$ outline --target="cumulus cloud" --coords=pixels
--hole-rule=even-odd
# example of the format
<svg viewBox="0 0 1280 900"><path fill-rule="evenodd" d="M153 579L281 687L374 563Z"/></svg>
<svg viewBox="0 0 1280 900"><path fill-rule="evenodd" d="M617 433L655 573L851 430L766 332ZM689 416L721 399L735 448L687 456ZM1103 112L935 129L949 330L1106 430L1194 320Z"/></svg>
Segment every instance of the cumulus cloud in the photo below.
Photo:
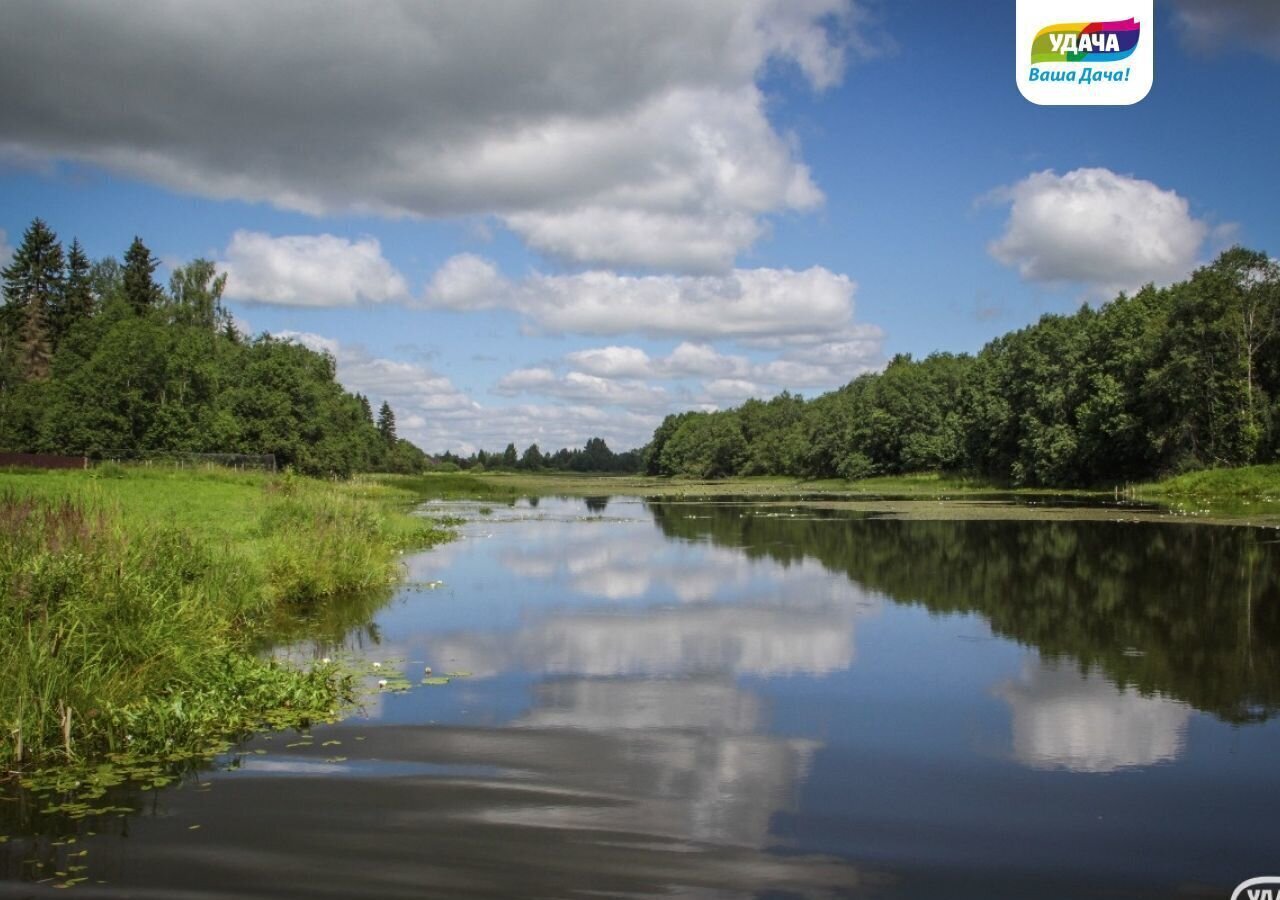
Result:
<svg viewBox="0 0 1280 900"><path fill-rule="evenodd" d="M430 452L449 450L466 454L479 449L500 449L513 440L521 448L535 442L545 449L582 446L589 437L600 436L614 449L628 449L646 443L663 415L652 410L653 398L643 393L632 397L621 391L606 389L606 396L592 395L590 386L581 386L581 401L566 390L559 398L564 402L485 406L471 398L448 378L425 365L373 356L361 347L310 332L280 331L274 336L303 344L335 358L338 380L347 390L365 394L376 407L386 400L397 414L398 433ZM626 409L626 404L635 402L644 409ZM536 384L539 376L531 374L528 383Z"/></svg>
<svg viewBox="0 0 1280 900"><path fill-rule="evenodd" d="M420 295L412 297L404 277L383 255L378 241L370 237L354 241L328 234L280 236L242 230L235 232L218 266L228 274L228 299L293 306L345 306L363 303L401 302L426 308L456 310L508 309L522 315L534 329L556 333L615 334L768 340L792 338L801 341L850 329L856 284L848 277L817 266L801 271L768 268L736 269L722 275L626 275L600 269L565 275L534 273L517 280L506 279L492 262L469 252L451 257L436 271ZM588 366L607 365L603 358L584 362Z"/></svg>
<svg viewBox="0 0 1280 900"><path fill-rule="evenodd" d="M451 257L434 275L426 290L425 301L428 305L439 308L462 310L485 309L499 304L504 294L509 291L509 285L491 262L473 254L466 253Z"/></svg>
<svg viewBox="0 0 1280 900"><path fill-rule="evenodd" d="M313 214L341 212L426 216L494 215L540 251L580 263L721 271L765 230L770 213L811 209L823 199L792 138L772 125L758 80L772 65L790 65L818 91L840 82L850 57L875 49L854 0L642 0L512 3L488 0L457 4L340 0L318 9L287 3L140 0L122 9L61 0L13 0L0 6L0 30L7 34L40 34L41 40L13 41L0 56L0 106L9 157L82 160L175 189L213 197L260 201Z"/></svg>
<svg viewBox="0 0 1280 900"><path fill-rule="evenodd" d="M409 292L405 278L383 257L378 239L367 237L354 241L328 234L274 237L260 232L240 230L234 233L218 266L228 277L225 293L228 299L291 306L326 307L404 300Z"/></svg>
<svg viewBox="0 0 1280 900"><path fill-rule="evenodd" d="M570 352L555 367L546 365L515 370L498 381L495 391L506 394L534 394L585 401L613 402L636 409L671 407L673 401L682 401L683 407L709 408L736 404L752 397L764 398L786 390L835 388L883 363L879 329L853 329L851 334L836 333L827 340L816 339L793 346L782 345L782 352L773 359L755 360L743 354L725 353L708 343L682 342L666 355L653 355L638 347L613 345ZM652 384L656 381L676 382L680 387L671 391ZM690 379L704 379L696 389L683 386ZM558 374L557 369L568 368L567 374Z"/></svg>
<svg viewBox="0 0 1280 900"><path fill-rule="evenodd" d="M653 361L643 349L623 346L608 346L569 353L565 359L577 369L595 375L608 378L625 377L647 377L653 374Z"/></svg>
<svg viewBox="0 0 1280 900"><path fill-rule="evenodd" d="M1176 22L1184 43L1197 50L1213 52L1227 46L1244 45L1276 58L1280 58L1280 6L1273 0L1175 0Z"/></svg>
<svg viewBox="0 0 1280 900"><path fill-rule="evenodd" d="M556 373L551 369L543 367L528 367L515 370L509 373L500 380L496 387L500 393L515 394L530 391L536 391L548 388L555 384L558 380Z"/></svg>
<svg viewBox="0 0 1280 900"><path fill-rule="evenodd" d="M1119 174L1103 168L1081 168L1060 176L1050 170L1032 174L1017 184L994 193L994 199L1012 205L1003 235L989 245L990 254L1006 265L1016 267L1025 280L1049 283L1083 283L1107 292L1134 288L1148 282L1167 283L1190 274L1210 227L1192 216L1186 199L1151 182Z"/></svg>
<svg viewBox="0 0 1280 900"><path fill-rule="evenodd" d="M672 376L721 376L745 374L751 364L743 356L729 356L721 353L708 344L701 343L681 342L663 361L663 369Z"/></svg>
<svg viewBox="0 0 1280 900"><path fill-rule="evenodd" d="M707 404L714 407L738 405L748 399L761 397L765 392L761 385L744 379L721 378L707 382L704 388L704 398Z"/></svg>
<svg viewBox="0 0 1280 900"><path fill-rule="evenodd" d="M648 441L663 418L662 414L584 404L562 403L525 403L506 406L485 407L483 415L461 420L436 422L429 436L424 437L422 446L434 449L446 447L466 453L479 449L498 450L513 440L521 450L534 442L544 451L568 447L581 447L589 437L601 437L613 450L623 450L641 446Z"/></svg>
<svg viewBox="0 0 1280 900"><path fill-rule="evenodd" d="M335 359L337 379L348 390L365 394L376 404L388 401L407 425L412 417L468 416L480 413L480 406L453 385L449 379L422 365L374 357L358 346L348 345L332 338L313 333L286 330L275 333L276 338L294 341L317 351L327 353Z"/></svg>
<svg viewBox="0 0 1280 900"><path fill-rule="evenodd" d="M495 387L495 392L512 396L523 393L535 393L575 402L605 406L619 406L634 410L659 410L670 401L666 390L637 380L615 380L572 370L562 377L545 368L529 368L514 371L503 377Z"/></svg>
<svg viewBox="0 0 1280 900"><path fill-rule="evenodd" d="M652 336L725 337L759 337L820 334L846 328L852 320L855 283L846 276L817 266L801 271L785 269L737 269L723 275L664 275L634 276L599 270L566 275L532 274L518 281L505 280L490 263L469 254L449 259L433 279L421 302L429 308L469 309L506 308L521 313L539 330L558 333L603 334L641 333Z"/></svg>

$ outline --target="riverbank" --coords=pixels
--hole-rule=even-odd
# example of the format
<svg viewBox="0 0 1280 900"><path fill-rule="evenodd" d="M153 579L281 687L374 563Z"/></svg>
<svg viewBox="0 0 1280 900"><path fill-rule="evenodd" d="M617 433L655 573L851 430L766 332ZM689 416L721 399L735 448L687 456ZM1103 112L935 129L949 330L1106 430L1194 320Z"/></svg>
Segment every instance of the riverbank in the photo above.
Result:
<svg viewBox="0 0 1280 900"><path fill-rule="evenodd" d="M434 473L421 476L385 476L379 480L424 497L440 499L471 499L506 503L525 496L593 496L626 495L669 499L748 498L903 517L936 519L955 518L1181 519L1211 524L1280 525L1280 465L1200 471L1157 482L1100 489L1013 488L981 479L936 473L862 479L857 481L813 480L768 476L718 479L524 472Z"/></svg>
<svg viewBox="0 0 1280 900"><path fill-rule="evenodd" d="M399 553L448 539L447 531L408 514L416 496L405 488L360 478L346 483L218 470L196 472L109 466L87 471L0 471L0 648L0 738L0 771L12 772L125 754L133 758L177 758L209 752L218 742L264 724L279 726L332 717L351 692L351 677L331 663L295 670L255 653L280 628L321 611L331 599L385 589L400 576Z"/></svg>
<svg viewBox="0 0 1280 900"><path fill-rule="evenodd" d="M585 496L626 495L656 497L710 497L717 496L796 497L820 494L851 495L934 496L940 494L982 494L1009 490L981 480L929 473L891 478L875 478L852 482L837 480L805 480L782 476L743 476L720 479L550 472L431 473L420 476L378 476L383 483L436 499L500 499L524 496Z"/></svg>

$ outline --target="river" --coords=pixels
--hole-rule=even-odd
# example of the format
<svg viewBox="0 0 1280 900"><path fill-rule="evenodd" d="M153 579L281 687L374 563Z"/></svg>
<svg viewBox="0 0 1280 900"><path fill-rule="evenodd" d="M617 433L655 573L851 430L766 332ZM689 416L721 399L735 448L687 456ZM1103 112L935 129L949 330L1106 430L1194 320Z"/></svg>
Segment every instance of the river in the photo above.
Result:
<svg viewBox="0 0 1280 900"><path fill-rule="evenodd" d="M336 642L300 642L280 651L301 661L345 651L394 676L382 691L372 682L362 712L310 734L260 735L178 785L134 795L134 814L82 821L73 844L18 834L0 846L0 896L45 896L70 864L86 878L70 892L96 897L691 897L1046 898L1229 897L1237 882L1280 870L1276 810L1280 795L1280 532L1189 523L1052 520L914 521L783 504L615 498L522 500L513 505L428 504L428 514L464 514L459 541L406 558L409 579L393 600Z"/></svg>

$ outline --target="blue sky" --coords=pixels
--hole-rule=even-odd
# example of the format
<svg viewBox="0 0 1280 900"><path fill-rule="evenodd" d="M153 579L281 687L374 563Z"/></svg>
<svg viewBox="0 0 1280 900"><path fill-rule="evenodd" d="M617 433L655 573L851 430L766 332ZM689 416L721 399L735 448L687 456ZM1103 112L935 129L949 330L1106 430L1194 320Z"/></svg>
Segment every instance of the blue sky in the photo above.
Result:
<svg viewBox="0 0 1280 900"><path fill-rule="evenodd" d="M286 333L335 354L344 384L396 407L403 433L429 450L576 445L599 433L617 448L642 443L666 412L728 405L788 388L810 396L840 385L900 352L974 351L996 334L1148 282L1170 283L1235 241L1276 254L1280 239L1274 175L1280 138L1280 5L1260 0L1157 0L1155 87L1134 107L1036 107L1019 96L1013 76L1014 4L808 0L500 4L330 4L306 17L285 4L195 3L181 9L153 1L91 8L65 0L17 0L0 9L0 255L40 215L66 240L78 236L91 256L120 255L136 233L169 265L203 255L229 272L228 305L252 332Z"/></svg>

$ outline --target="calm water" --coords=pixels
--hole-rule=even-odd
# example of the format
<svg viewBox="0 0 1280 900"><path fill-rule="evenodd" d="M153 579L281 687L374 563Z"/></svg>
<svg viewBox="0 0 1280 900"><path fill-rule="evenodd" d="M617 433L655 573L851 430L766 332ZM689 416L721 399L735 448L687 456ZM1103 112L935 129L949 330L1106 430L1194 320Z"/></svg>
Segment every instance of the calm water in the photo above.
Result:
<svg viewBox="0 0 1280 900"><path fill-rule="evenodd" d="M396 661L415 688L372 696L365 715L316 730L311 747L287 747L295 735L264 737L179 787L135 795L136 815L81 824L75 845L16 837L0 847L0 894L44 896L32 858L65 867L69 851L91 879L71 893L118 897L396 897L797 896L1005 898L1229 897L1237 882L1280 869L1280 545L1277 532L1180 524L1069 522L905 522L736 503L677 503L616 499L526 501L485 514L470 505L462 540L408 560L416 583L341 641L370 660ZM472 673L441 687L418 685L425 667ZM330 644L292 646L297 658L335 652Z"/></svg>

